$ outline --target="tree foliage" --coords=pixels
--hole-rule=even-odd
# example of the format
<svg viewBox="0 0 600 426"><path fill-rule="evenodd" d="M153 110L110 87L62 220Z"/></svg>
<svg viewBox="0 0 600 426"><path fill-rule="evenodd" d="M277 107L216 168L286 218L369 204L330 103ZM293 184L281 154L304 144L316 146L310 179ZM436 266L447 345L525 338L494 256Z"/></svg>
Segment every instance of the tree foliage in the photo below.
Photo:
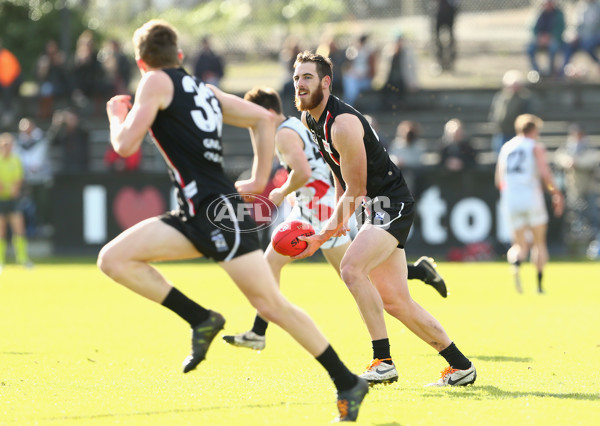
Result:
<svg viewBox="0 0 600 426"><path fill-rule="evenodd" d="M0 4L0 38L4 46L15 54L21 63L25 79L33 79L36 59L43 52L46 41L53 39L60 43L63 48L71 48L75 45L75 41L81 32L86 28L83 11L74 6L65 10L61 7L66 3L62 0L47 1L39 0L22 1L16 0L2 0ZM69 49L66 54L72 53ZM68 46L64 46L66 40Z"/></svg>

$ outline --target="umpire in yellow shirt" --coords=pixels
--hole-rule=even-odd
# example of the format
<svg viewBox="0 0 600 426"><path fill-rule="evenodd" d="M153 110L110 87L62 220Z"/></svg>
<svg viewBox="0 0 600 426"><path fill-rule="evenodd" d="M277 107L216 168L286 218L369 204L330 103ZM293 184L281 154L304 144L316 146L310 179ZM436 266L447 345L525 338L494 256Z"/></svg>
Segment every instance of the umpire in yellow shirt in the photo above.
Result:
<svg viewBox="0 0 600 426"><path fill-rule="evenodd" d="M25 233L25 224L22 212L18 210L18 203L20 195L23 178L23 168L20 160L18 156L12 152L14 138L12 134L3 132L0 136L0 273L5 264L7 243L6 239L7 223L10 224L12 235L12 243L15 254L16 262L28 268L32 267L32 264L28 257L27 250L27 241Z"/></svg>

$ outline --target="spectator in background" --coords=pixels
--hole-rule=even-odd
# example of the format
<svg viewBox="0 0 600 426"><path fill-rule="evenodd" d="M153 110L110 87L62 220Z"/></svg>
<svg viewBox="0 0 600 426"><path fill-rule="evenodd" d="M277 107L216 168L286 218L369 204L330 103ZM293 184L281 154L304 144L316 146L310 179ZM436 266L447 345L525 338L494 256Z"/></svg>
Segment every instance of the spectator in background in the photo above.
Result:
<svg viewBox="0 0 600 426"><path fill-rule="evenodd" d="M423 165L423 156L426 151L426 146L425 142L421 137L421 127L417 122L406 120L399 123L396 130L396 135L389 147L388 152L391 159L398 167L405 168L417 168Z"/></svg>
<svg viewBox="0 0 600 426"><path fill-rule="evenodd" d="M563 170L565 177L566 201L568 210L573 213L575 222L581 225L576 226L587 235L588 239L600 239L600 216L598 204L599 192L595 179L595 174L600 164L599 154L597 150L590 146L589 140L583 127L579 123L574 123L569 126L568 135L565 143L555 152L555 163Z"/></svg>
<svg viewBox="0 0 600 426"><path fill-rule="evenodd" d="M30 269L33 265L29 259L27 246L28 244L25 232L25 225L23 215L18 208L18 203L21 191L23 176L23 171L21 163L18 156L12 152L14 138L12 134L3 132L0 136L0 273L4 266L6 258L7 240L7 224L10 225L12 233L12 241L16 262Z"/></svg>
<svg viewBox="0 0 600 426"><path fill-rule="evenodd" d="M98 53L96 47L93 33L89 30L85 30L78 39L72 66L70 71L74 82L73 101L77 107L84 111L88 111L93 114L98 114L101 110L106 97L105 88L105 77L102 65L98 59Z"/></svg>
<svg viewBox="0 0 600 426"><path fill-rule="evenodd" d="M392 141L388 150L389 157L397 166L401 168L406 181L409 188L414 191L416 187L416 181L419 171L423 164L423 157L426 151L426 146L425 142L421 137L421 128L419 124L413 121L406 120L399 123L396 130L396 136Z"/></svg>
<svg viewBox="0 0 600 426"><path fill-rule="evenodd" d="M210 36L207 35L202 38L200 51L195 61L194 68L194 75L206 83L212 84L219 87L222 79L225 73L224 62L221 56L216 54L212 48Z"/></svg>
<svg viewBox="0 0 600 426"><path fill-rule="evenodd" d="M292 76L293 78L293 66L295 62L297 54L301 52L301 48L297 36L293 35L289 35L284 41L281 51L279 53L279 60L284 70L284 79L282 87L282 104L285 112L290 115L297 113L297 112L294 106L295 91Z"/></svg>
<svg viewBox="0 0 600 426"><path fill-rule="evenodd" d="M112 39L106 43L99 53L99 59L102 65L106 79L106 82L110 97L119 94L130 94L129 86L131 81L132 71L132 64L128 56L123 53L120 44L118 40Z"/></svg>
<svg viewBox="0 0 600 426"><path fill-rule="evenodd" d="M596 54L596 50L600 44L600 3L596 0L579 0L576 6L576 33L575 38L566 44L563 68L563 72L569 76L575 72L569 70L569 64L573 55L580 50L587 52L600 71L600 60Z"/></svg>
<svg viewBox="0 0 600 426"><path fill-rule="evenodd" d="M531 113L534 109L532 96L529 90L524 86L525 82L523 74L517 70L507 70L503 76L502 82L503 88L494 95L489 114L489 119L495 126L495 133L492 140L492 148L497 154L505 142L515 136L515 130L514 123L517 116L526 113Z"/></svg>
<svg viewBox="0 0 600 426"><path fill-rule="evenodd" d="M51 145L60 146L62 165L60 171L64 173L79 173L89 171L89 135L87 130L82 126L78 113L74 110L70 108L56 111L53 116L51 126L47 132L47 136Z"/></svg>
<svg viewBox="0 0 600 426"><path fill-rule="evenodd" d="M346 49L346 57L349 62L349 67L345 70L343 78L344 92L344 102L353 105L361 92L371 89L373 79L376 73L377 52L369 45L369 35L363 34L358 39L356 43Z"/></svg>
<svg viewBox="0 0 600 426"><path fill-rule="evenodd" d="M0 127L5 127L10 125L15 118L17 106L15 101L19 94L19 90L22 80L20 63L16 56L9 50L4 47L0 38Z"/></svg>
<svg viewBox="0 0 600 426"><path fill-rule="evenodd" d="M39 118L46 119L50 118L56 107L65 107L64 103L70 98L71 87L64 52L60 50L55 40L50 40L46 43L44 53L39 56L36 63L35 74L36 81L38 85L39 109L38 113Z"/></svg>
<svg viewBox="0 0 600 426"><path fill-rule="evenodd" d="M24 173L23 198L22 210L24 214L29 235L38 235L50 224L49 205L49 195L52 184L52 167L50 159L48 142L43 132L31 118L22 118L19 122L19 131L14 149L21 161Z"/></svg>
<svg viewBox="0 0 600 426"><path fill-rule="evenodd" d="M407 46L404 35L401 33L396 36L393 44L384 50L383 54L385 61L388 65L388 69L386 81L382 89L383 103L387 108L397 108L404 102L405 94L418 90L417 71L417 67L416 58L412 49Z"/></svg>
<svg viewBox="0 0 600 426"><path fill-rule="evenodd" d="M565 20L563 12L557 4L555 0L543 0L541 12L537 16L535 23L532 29L532 39L528 45L526 51L529 58L532 70L540 73L540 69L536 57L537 51L543 51L547 52L549 65L547 71L541 73L544 76L553 76L555 73L555 61L556 55L563 49L563 33L565 29Z"/></svg>
<svg viewBox="0 0 600 426"><path fill-rule="evenodd" d="M466 133L462 121L458 119L454 118L445 123L442 139L442 146L440 152L440 163L447 171L458 172L472 168L476 163L476 152L471 143L470 139Z"/></svg>
<svg viewBox="0 0 600 426"><path fill-rule="evenodd" d="M437 4L434 13L434 42L436 59L439 67L444 71L453 69L456 58L456 43L454 31L455 21L458 11L459 0L436 0Z"/></svg>
<svg viewBox="0 0 600 426"><path fill-rule="evenodd" d="M336 36L326 35L317 49L316 53L325 57L329 57L332 63L333 77L335 83L332 87L332 93L339 98L343 97L344 90L343 81L344 71L347 64L345 49L340 47L339 39Z"/></svg>

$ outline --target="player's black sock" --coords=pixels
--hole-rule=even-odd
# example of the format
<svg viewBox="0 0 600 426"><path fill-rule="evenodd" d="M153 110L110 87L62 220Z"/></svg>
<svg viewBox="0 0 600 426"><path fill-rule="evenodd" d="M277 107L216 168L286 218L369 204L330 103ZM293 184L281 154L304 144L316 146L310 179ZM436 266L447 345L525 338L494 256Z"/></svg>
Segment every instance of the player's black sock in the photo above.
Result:
<svg viewBox="0 0 600 426"><path fill-rule="evenodd" d="M175 288L173 287L162 303L162 305L176 313L193 327L208 319L210 311L202 307Z"/></svg>
<svg viewBox="0 0 600 426"><path fill-rule="evenodd" d="M373 355L373 359L377 359L382 360L387 359L391 359L389 339L385 338L386 339L372 340ZM391 361L383 361L386 363L391 364Z"/></svg>
<svg viewBox="0 0 600 426"><path fill-rule="evenodd" d="M257 314L251 331L260 336L264 336L269 323Z"/></svg>
<svg viewBox="0 0 600 426"><path fill-rule="evenodd" d="M465 370L471 367L471 363L462 353L456 346L453 341L448 347L438 353L444 357L451 367L456 369Z"/></svg>
<svg viewBox="0 0 600 426"><path fill-rule="evenodd" d="M426 272L424 268L420 265L419 266L411 265L407 265L408 269L408 278L409 280L416 279L423 281L426 277Z"/></svg>
<svg viewBox="0 0 600 426"><path fill-rule="evenodd" d="M542 283L543 275L543 271L542 273L541 271L537 273L538 291L540 293L544 292L543 291Z"/></svg>
<svg viewBox="0 0 600 426"><path fill-rule="evenodd" d="M357 384L357 376L352 373L339 358L337 354L330 344L323 353L316 358L319 363L327 370L336 387L337 391L343 391L351 388Z"/></svg>

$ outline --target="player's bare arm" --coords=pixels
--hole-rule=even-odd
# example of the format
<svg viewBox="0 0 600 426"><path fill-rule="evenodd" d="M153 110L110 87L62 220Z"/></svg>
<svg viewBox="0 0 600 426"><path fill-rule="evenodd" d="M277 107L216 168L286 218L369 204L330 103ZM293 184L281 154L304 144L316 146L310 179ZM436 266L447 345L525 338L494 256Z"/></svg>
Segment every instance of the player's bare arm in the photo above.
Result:
<svg viewBox="0 0 600 426"><path fill-rule="evenodd" d="M343 179L346 185L345 189L338 201L333 214L325 228L325 233L330 233L328 238L347 222L350 217L359 206L366 194L367 172L367 162L363 139L364 131L361 122L356 116L349 114L343 114L338 117L331 130L333 144L340 155L340 166Z"/></svg>
<svg viewBox="0 0 600 426"><path fill-rule="evenodd" d="M495 185L498 190L502 189L503 173L502 169L503 165L500 161L496 164L494 179L495 177Z"/></svg>
<svg viewBox="0 0 600 426"><path fill-rule="evenodd" d="M367 170L366 154L363 141L364 131L361 122L356 116L349 114L343 114L338 116L331 129L332 143L340 156L340 165L343 178L346 184L346 189L338 201L331 217L320 233L306 238L300 238L308 243L306 250L293 259L300 259L312 255L323 243L340 231L359 205L366 194Z"/></svg>
<svg viewBox="0 0 600 426"><path fill-rule="evenodd" d="M336 204L337 204L344 193L344 189L340 182L335 174L332 173L333 180L334 182L335 196ZM339 236L346 235L349 231L350 229L347 222L338 230L338 232L333 235L337 237Z"/></svg>
<svg viewBox="0 0 600 426"><path fill-rule="evenodd" d="M267 185L270 175L274 150L275 130L275 117L272 113L258 105L231 94L226 93L212 85L207 85L215 94L221 104L224 123L238 127L249 129L254 153L252 175L250 179L236 182L236 189L241 193L261 193Z"/></svg>
<svg viewBox="0 0 600 426"><path fill-rule="evenodd" d="M564 197L554 181L550 168L547 161L546 148L540 143L536 143L533 151L535 158L536 164L540 174L540 177L545 188L551 195L553 210L554 215L558 217L562 215L564 208Z"/></svg>
<svg viewBox="0 0 600 426"><path fill-rule="evenodd" d="M13 198L17 198L20 195L23 181L22 179L14 183L11 190L11 195Z"/></svg>
<svg viewBox="0 0 600 426"><path fill-rule="evenodd" d="M296 131L288 128L281 128L276 135L276 146L284 161L291 169L285 182L280 188L273 189L269 195L269 199L276 205L280 205L288 194L294 192L304 186L308 181L311 175L311 169L303 150L304 144L301 138Z"/></svg>
<svg viewBox="0 0 600 426"><path fill-rule="evenodd" d="M174 88L170 78L163 72L158 69L144 73L136 91L135 102L131 106L131 97L127 95L118 95L110 99L107 104L107 113L110 125L110 140L114 149L120 156L127 157L138 151L142 142L153 122L159 110L166 108L172 100Z"/></svg>

